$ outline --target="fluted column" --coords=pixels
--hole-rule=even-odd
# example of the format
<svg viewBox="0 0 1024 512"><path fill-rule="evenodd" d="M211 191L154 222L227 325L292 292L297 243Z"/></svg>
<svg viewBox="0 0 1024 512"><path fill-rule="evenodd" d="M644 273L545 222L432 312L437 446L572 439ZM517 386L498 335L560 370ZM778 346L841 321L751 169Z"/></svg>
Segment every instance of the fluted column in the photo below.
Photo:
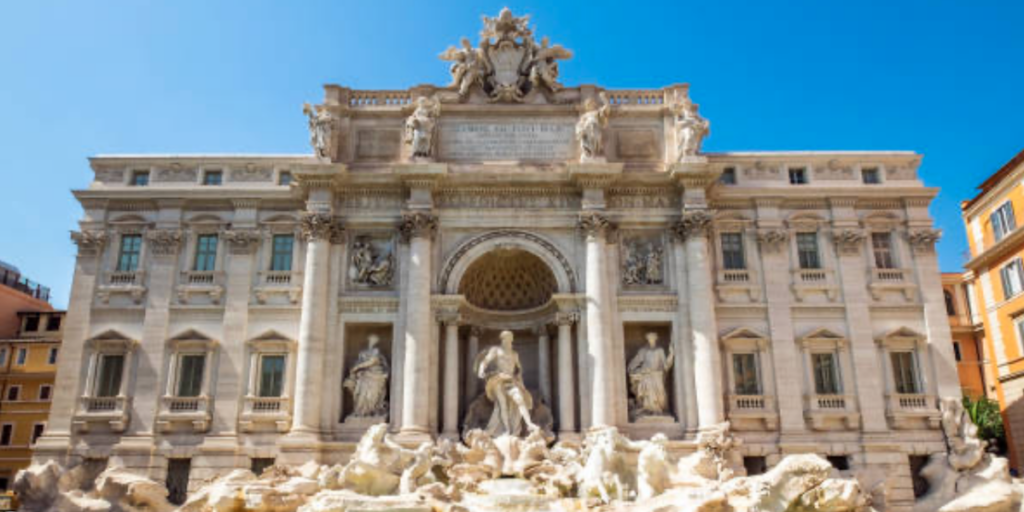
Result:
<svg viewBox="0 0 1024 512"><path fill-rule="evenodd" d="M443 370L443 413L442 422L443 434L448 437L458 437L459 405L459 362L460 358L458 332L460 319L457 311L443 311L438 313L438 319L445 327L445 358Z"/></svg>
<svg viewBox="0 0 1024 512"><path fill-rule="evenodd" d="M538 376L540 393L545 404L550 407L552 405L551 398L551 378L550 355L550 337L548 332L547 325L542 325L537 329L538 341Z"/></svg>
<svg viewBox="0 0 1024 512"><path fill-rule="evenodd" d="M302 237L307 240L306 259L304 270L302 305L299 329L298 352L296 367L295 406L292 434L320 434L320 412L322 387L324 382L322 361L325 356L327 321L326 309L328 302L331 240L342 236L342 229L337 219L327 211L305 212L301 219Z"/></svg>
<svg viewBox="0 0 1024 512"><path fill-rule="evenodd" d="M433 331L434 320L431 315L431 273L432 241L436 230L437 218L429 212L418 211L405 213L400 228L403 238L409 245L408 289L406 295L406 311L404 341L405 345L403 367L404 377L403 384L401 433L408 436L430 435L430 415L429 400L421 393L430 376L430 357L434 350Z"/></svg>
<svg viewBox="0 0 1024 512"><path fill-rule="evenodd" d="M614 364L612 350L612 337L606 321L609 309L612 305L608 294L605 244L608 232L612 227L609 221L599 213L590 212L580 215L579 227L586 239L586 292L587 350L589 361L591 365L590 382L591 402L591 426L612 426L616 424L617 399L615 395Z"/></svg>
<svg viewBox="0 0 1024 512"><path fill-rule="evenodd" d="M479 351L479 338L481 333L479 327L474 326L470 327L465 361L466 374L465 385L466 391L465 396L468 403L476 398L478 391L478 379L474 372L475 372L474 364Z"/></svg>
<svg viewBox="0 0 1024 512"><path fill-rule="evenodd" d="M683 218L677 227L677 232L685 239L688 286L690 305L690 322L694 355L694 376L699 428L706 428L725 420L722 391L721 366L714 303L711 285L707 232L712 217L705 208L685 210Z"/></svg>
<svg viewBox="0 0 1024 512"><path fill-rule="evenodd" d="M577 318L576 312L559 312L556 316L556 322L558 327L557 350L558 378L558 406L559 434L573 433L576 431L575 410L575 399L576 391L574 383L574 376L572 358L572 326Z"/></svg>

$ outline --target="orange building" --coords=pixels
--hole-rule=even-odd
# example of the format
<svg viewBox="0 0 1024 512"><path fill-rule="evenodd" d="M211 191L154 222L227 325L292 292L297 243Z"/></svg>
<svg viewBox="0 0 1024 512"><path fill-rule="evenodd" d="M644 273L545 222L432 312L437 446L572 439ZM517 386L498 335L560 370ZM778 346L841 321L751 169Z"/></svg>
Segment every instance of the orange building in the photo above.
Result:
<svg viewBox="0 0 1024 512"><path fill-rule="evenodd" d="M1024 461L1024 259L1024 229L1020 229L1024 215L1024 152L1022 151L982 183L977 196L960 204L968 236L970 259L966 265L968 278L983 326L984 347L991 356L989 366L995 378L994 383L1003 414L1012 466L1019 469Z"/></svg>
<svg viewBox="0 0 1024 512"><path fill-rule="evenodd" d="M984 326L980 315L972 298L973 282L965 274L948 272L942 274L942 284L954 346L954 351L962 391L965 396L996 398L995 380L984 343Z"/></svg>
<svg viewBox="0 0 1024 512"><path fill-rule="evenodd" d="M44 431L54 391L54 381L62 335L64 312L60 311L43 312L21 312L17 316L21 323L16 337L0 340L0 490L9 489L18 470L28 467L31 461L32 449L36 440Z"/></svg>
<svg viewBox="0 0 1024 512"><path fill-rule="evenodd" d="M49 289L24 277L17 268L0 260L0 338L12 337L17 333L20 327L18 312L28 312L49 311L53 309L49 302Z"/></svg>

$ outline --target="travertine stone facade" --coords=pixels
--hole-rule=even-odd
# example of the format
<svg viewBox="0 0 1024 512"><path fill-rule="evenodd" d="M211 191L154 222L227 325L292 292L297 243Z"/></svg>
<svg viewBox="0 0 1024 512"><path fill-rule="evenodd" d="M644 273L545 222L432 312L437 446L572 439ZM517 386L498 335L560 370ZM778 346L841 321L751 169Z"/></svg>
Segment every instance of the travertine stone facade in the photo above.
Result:
<svg viewBox="0 0 1024 512"><path fill-rule="evenodd" d="M370 422L383 419L407 442L460 433L468 418L490 404L473 364L503 329L513 331L535 422L566 438L595 426L612 425L633 436L666 433L675 452L691 451L697 430L730 420L753 469L763 456L769 466L785 454L811 452L847 457L851 470L895 511L913 501L908 456L945 451L936 398L960 394L927 206L938 190L924 187L917 174L921 156L910 152L698 152L708 127L683 84L645 91L557 85L557 57L542 59L530 30L498 24L468 59L491 59L491 67L453 68L454 85L391 91L359 91L329 84L322 104L308 110L315 154L288 156L97 156L90 160L96 178L89 188L74 192L86 210L75 238L79 251L52 416L36 451L40 459L120 458L130 467L162 479L171 460L189 458L192 481L265 459L343 461ZM647 342L651 332L674 362L664 375L665 411L635 418L627 364ZM353 397L343 384L361 362L371 335L389 366L386 416L368 419L353 412ZM510 57L526 64L509 72L503 65Z"/></svg>

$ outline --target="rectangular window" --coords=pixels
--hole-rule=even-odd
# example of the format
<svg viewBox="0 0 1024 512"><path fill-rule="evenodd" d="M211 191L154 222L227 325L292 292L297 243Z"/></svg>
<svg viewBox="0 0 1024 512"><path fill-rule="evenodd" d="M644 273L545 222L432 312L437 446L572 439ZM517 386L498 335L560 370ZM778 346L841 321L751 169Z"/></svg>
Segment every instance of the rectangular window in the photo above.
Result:
<svg viewBox="0 0 1024 512"><path fill-rule="evenodd" d="M283 186L287 186L291 184L293 178L291 172L287 171L280 171L278 178L278 184Z"/></svg>
<svg viewBox="0 0 1024 512"><path fill-rule="evenodd" d="M10 424L3 424L0 428L0 446L10 446L12 442L14 425Z"/></svg>
<svg viewBox="0 0 1024 512"><path fill-rule="evenodd" d="M181 355L179 361L177 396L182 397L198 397L201 393L206 355L194 354Z"/></svg>
<svg viewBox="0 0 1024 512"><path fill-rule="evenodd" d="M790 184L795 185L802 185L808 183L806 169L802 168L792 168L788 170Z"/></svg>
<svg viewBox="0 0 1024 512"><path fill-rule="evenodd" d="M917 378L916 358L913 352L906 351L890 352L890 354L896 393L903 394L917 394L921 393Z"/></svg>
<svg viewBox="0 0 1024 512"><path fill-rule="evenodd" d="M40 319L39 315L29 315L25 317L25 321L24 332L34 332L39 330L40 323Z"/></svg>
<svg viewBox="0 0 1024 512"><path fill-rule="evenodd" d="M138 234L133 234L129 235L122 235L116 270L119 272L128 272L137 270L139 265L142 241L142 236Z"/></svg>
<svg viewBox="0 0 1024 512"><path fill-rule="evenodd" d="M1004 294L1004 300L1008 299L1020 293L1024 288L1024 267L1020 258L1016 258L1001 268L1000 272Z"/></svg>
<svg viewBox="0 0 1024 512"><path fill-rule="evenodd" d="M47 331L56 331L60 329L62 318L62 316L56 314L52 314L48 316L47 323Z"/></svg>
<svg viewBox="0 0 1024 512"><path fill-rule="evenodd" d="M732 354L735 385L734 391L736 395L761 395L756 354L750 353L745 353L741 354Z"/></svg>
<svg viewBox="0 0 1024 512"><path fill-rule="evenodd" d="M21 366L26 365L28 352L26 348L18 348L17 352L16 361L16 365Z"/></svg>
<svg viewBox="0 0 1024 512"><path fill-rule="evenodd" d="M195 258L193 271L214 271L216 263L218 236L214 234L204 234L197 237Z"/></svg>
<svg viewBox="0 0 1024 512"><path fill-rule="evenodd" d="M1016 227L1015 217L1013 207L1011 201L1006 201L993 212L990 216L994 237L997 242L1013 231Z"/></svg>
<svg viewBox="0 0 1024 512"><path fill-rule="evenodd" d="M285 369L285 356L281 355L265 355L260 358L260 368L259 397L280 397L283 393L283 385Z"/></svg>
<svg viewBox="0 0 1024 512"><path fill-rule="evenodd" d="M222 180L223 176L222 171L218 170L209 170L204 172L202 184L208 186L218 186L222 184Z"/></svg>
<svg viewBox="0 0 1024 512"><path fill-rule="evenodd" d="M821 265L819 255L817 233L798 233L796 236L799 264L801 269L820 269Z"/></svg>
<svg viewBox="0 0 1024 512"><path fill-rule="evenodd" d="M721 176L720 174L719 182L725 185L732 185L736 184L736 169L733 167L727 167L723 169Z"/></svg>
<svg viewBox="0 0 1024 512"><path fill-rule="evenodd" d="M37 423L33 425L33 429L32 433L31 442L34 445L37 441L43 434L45 430L45 424Z"/></svg>
<svg viewBox="0 0 1024 512"><path fill-rule="evenodd" d="M274 235L272 240L271 271L290 271L292 268L292 259L294 243L294 235Z"/></svg>
<svg viewBox="0 0 1024 512"><path fill-rule="evenodd" d="M879 184L881 183L879 170L876 168L863 168L862 171L862 180L864 184Z"/></svg>
<svg viewBox="0 0 1024 512"><path fill-rule="evenodd" d="M53 365L57 364L57 358L59 349L55 347L49 348L48 357L48 364Z"/></svg>
<svg viewBox="0 0 1024 512"><path fill-rule="evenodd" d="M39 401L49 401L52 396L52 385L41 385L39 389L38 396Z"/></svg>
<svg viewBox="0 0 1024 512"><path fill-rule="evenodd" d="M959 362L962 361L962 357L961 346L959 342L955 341L954 340L953 344L955 359L955 360ZM1020 327L1018 324L1018 331Z"/></svg>
<svg viewBox="0 0 1024 512"><path fill-rule="evenodd" d="M738 233L723 233L720 235L723 260L723 267L728 270L741 270L746 268L743 243L742 234Z"/></svg>
<svg viewBox="0 0 1024 512"><path fill-rule="evenodd" d="M892 269L896 268L893 256L891 234L887 232L882 233L872 233L871 238L875 264L876 268L883 269Z"/></svg>
<svg viewBox="0 0 1024 512"><path fill-rule="evenodd" d="M121 381L123 376L124 360L124 355L116 354L105 354L100 356L98 378L96 383L95 394L96 397L114 397L120 395Z"/></svg>
<svg viewBox="0 0 1024 512"><path fill-rule="evenodd" d="M0 366L5 365L6 365L8 351L6 347L2 348L0 348Z"/></svg>
<svg viewBox="0 0 1024 512"><path fill-rule="evenodd" d="M147 186L149 183L149 171L138 170L132 172L131 178L130 185L135 186Z"/></svg>
<svg viewBox="0 0 1024 512"><path fill-rule="evenodd" d="M20 394L21 386L17 385L13 385L8 388L6 396L6 401L18 401L20 398Z"/></svg>
<svg viewBox="0 0 1024 512"><path fill-rule="evenodd" d="M837 395L842 393L836 355L833 353L815 353L811 355L813 365L815 384L815 393L821 395Z"/></svg>
<svg viewBox="0 0 1024 512"><path fill-rule="evenodd" d="M1016 330L1018 347L1019 349L1024 350L1024 315L1019 315L1013 318L1014 325Z"/></svg>

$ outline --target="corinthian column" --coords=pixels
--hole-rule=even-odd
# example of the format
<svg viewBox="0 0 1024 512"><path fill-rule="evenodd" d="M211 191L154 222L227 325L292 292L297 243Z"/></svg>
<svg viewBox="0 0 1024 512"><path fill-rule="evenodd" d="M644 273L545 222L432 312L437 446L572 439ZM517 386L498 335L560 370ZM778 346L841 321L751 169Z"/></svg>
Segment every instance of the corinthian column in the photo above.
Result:
<svg viewBox="0 0 1024 512"><path fill-rule="evenodd" d="M572 325L577 320L578 313L563 311L556 314L556 322L558 327L557 350L558 385L558 409L559 431L560 436L576 432L575 411L575 397L576 391L574 383L574 376L572 358Z"/></svg>
<svg viewBox="0 0 1024 512"><path fill-rule="evenodd" d="M694 353L694 376L699 428L705 428L724 421L720 358L713 296L711 285L707 232L712 215L704 208L685 211L682 219L676 227L677 234L685 240L688 289L690 305L690 326L692 330L692 342Z"/></svg>
<svg viewBox="0 0 1024 512"><path fill-rule="evenodd" d="M298 352L296 368L295 408L291 434L320 434L320 416L321 396L324 381L322 360L325 356L327 321L326 309L328 302L330 251L332 241L341 237L343 232L339 221L329 213L324 211L304 212L301 218L301 230L303 238L307 240L306 257L304 272L302 305L299 329Z"/></svg>
<svg viewBox="0 0 1024 512"><path fill-rule="evenodd" d="M430 358L434 351L433 320L431 313L431 268L432 242L438 221L432 213L421 211L404 213L400 228L403 238L409 245L408 289L406 294L405 345L403 368L402 422L400 433L408 437L430 436L430 401L424 395L423 391L430 378Z"/></svg>
<svg viewBox="0 0 1024 512"><path fill-rule="evenodd" d="M609 297L606 279L608 274L605 248L608 232L613 226L604 216L594 212L582 213L578 225L586 239L586 293L587 351L591 368L590 378L591 386L591 426L615 426L617 417L617 401L619 397L615 396L615 377L611 333L608 329L608 319L612 305Z"/></svg>

